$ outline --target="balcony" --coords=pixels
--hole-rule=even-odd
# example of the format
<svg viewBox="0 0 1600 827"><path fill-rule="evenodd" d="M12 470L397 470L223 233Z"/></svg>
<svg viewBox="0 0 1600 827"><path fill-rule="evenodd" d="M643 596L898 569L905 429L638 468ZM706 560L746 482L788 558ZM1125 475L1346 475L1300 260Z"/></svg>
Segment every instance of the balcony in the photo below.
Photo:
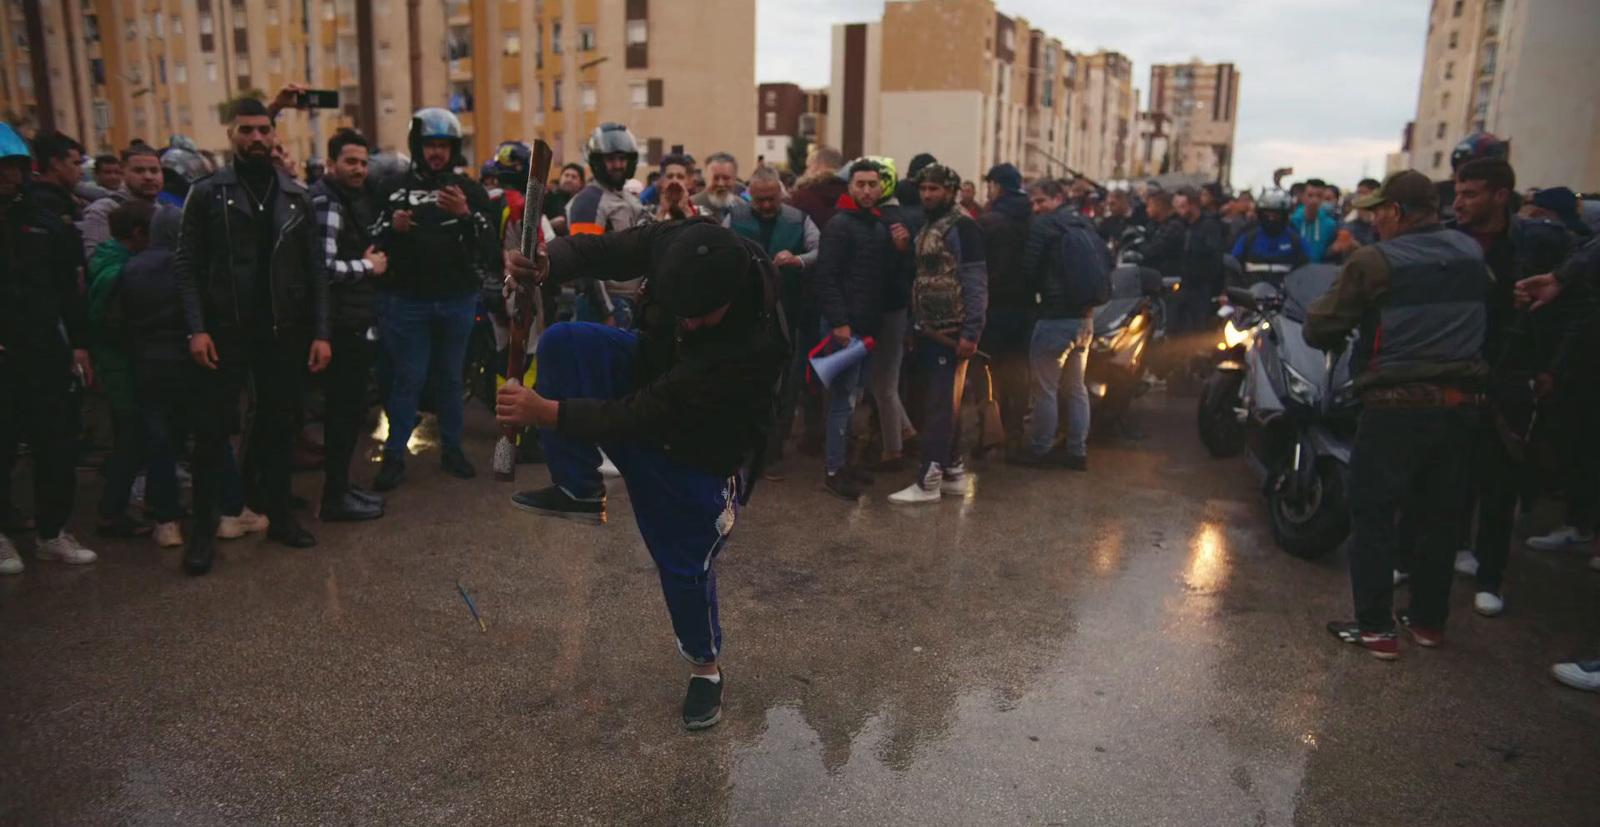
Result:
<svg viewBox="0 0 1600 827"><path fill-rule="evenodd" d="M473 73L472 60L468 57L448 60L448 79L453 82L464 82L473 80Z"/></svg>
<svg viewBox="0 0 1600 827"><path fill-rule="evenodd" d="M472 14L470 0L446 0L446 21L448 26L467 26L471 24Z"/></svg>
<svg viewBox="0 0 1600 827"><path fill-rule="evenodd" d="M462 129L463 135L471 135L475 134L475 121L473 112L456 113Z"/></svg>

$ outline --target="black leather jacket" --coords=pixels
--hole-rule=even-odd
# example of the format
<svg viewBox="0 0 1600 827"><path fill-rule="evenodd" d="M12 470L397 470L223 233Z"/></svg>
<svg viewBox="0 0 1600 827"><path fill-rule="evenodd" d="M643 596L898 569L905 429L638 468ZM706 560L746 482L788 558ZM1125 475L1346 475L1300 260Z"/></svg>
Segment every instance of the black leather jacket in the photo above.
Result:
<svg viewBox="0 0 1600 827"><path fill-rule="evenodd" d="M270 279L271 307L265 311L249 306L257 300L256 279L262 277L252 203L231 166L193 184L185 202L179 244L173 261L185 318L191 334L243 326L246 319L260 316L269 320L275 333L309 330L314 338L326 341L330 333L328 282L308 189L291 177L278 171L274 210L277 237L266 277Z"/></svg>

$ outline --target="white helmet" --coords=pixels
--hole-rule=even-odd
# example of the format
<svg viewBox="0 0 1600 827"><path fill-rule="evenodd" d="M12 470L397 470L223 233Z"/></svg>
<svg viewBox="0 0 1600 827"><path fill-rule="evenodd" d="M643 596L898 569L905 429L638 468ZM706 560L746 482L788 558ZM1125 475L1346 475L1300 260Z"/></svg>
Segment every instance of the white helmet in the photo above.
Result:
<svg viewBox="0 0 1600 827"><path fill-rule="evenodd" d="M1280 211L1288 214L1293 208L1293 198L1289 193L1281 189L1267 189L1257 198L1255 206L1258 213L1262 211Z"/></svg>

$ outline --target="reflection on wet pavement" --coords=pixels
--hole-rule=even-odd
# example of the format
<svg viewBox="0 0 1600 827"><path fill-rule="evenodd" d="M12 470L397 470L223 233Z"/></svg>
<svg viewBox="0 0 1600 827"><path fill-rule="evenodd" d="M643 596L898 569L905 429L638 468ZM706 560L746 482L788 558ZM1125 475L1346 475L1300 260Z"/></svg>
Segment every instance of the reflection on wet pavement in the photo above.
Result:
<svg viewBox="0 0 1600 827"><path fill-rule="evenodd" d="M595 824L880 825L1590 824L1596 797L1600 704L1549 684L1545 661L1593 646L1595 592L1576 559L1519 556L1515 616L1491 622L1457 609L1449 647L1384 665L1329 642L1320 624L1349 610L1342 555L1307 563L1273 549L1255 483L1244 467L1203 457L1187 402L1147 401L1145 442L1096 447L1096 469L1083 476L976 463L973 496L912 509L883 501L903 480L883 479L855 506L820 491L820 470L762 486L720 563L728 688L724 723L706 734L684 735L676 718L685 676L623 485L611 486L611 523L599 529L532 518L508 508L509 487L449 479L427 462L390 498L389 515L377 524L314 526L322 545L300 553L248 540L225 545L216 573L199 582L176 575L176 554L139 543L108 547L90 571L40 565L0 583L0 824ZM469 413L469 453L487 457L495 429L479 411ZM482 633L463 606L455 583L467 584L489 630ZM544 473L524 466L523 487L543 484ZM311 495L317 475L296 480Z"/></svg>

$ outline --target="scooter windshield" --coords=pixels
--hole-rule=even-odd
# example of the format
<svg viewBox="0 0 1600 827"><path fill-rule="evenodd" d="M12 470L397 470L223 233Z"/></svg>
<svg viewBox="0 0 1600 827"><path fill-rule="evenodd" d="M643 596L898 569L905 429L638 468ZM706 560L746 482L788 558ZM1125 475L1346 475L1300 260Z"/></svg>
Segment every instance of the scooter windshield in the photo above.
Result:
<svg viewBox="0 0 1600 827"><path fill-rule="evenodd" d="M1310 305L1329 290L1339 271L1339 266L1330 264L1313 264L1303 266L1293 271L1286 276L1283 283L1284 303L1283 312L1289 319L1303 323L1306 319Z"/></svg>

